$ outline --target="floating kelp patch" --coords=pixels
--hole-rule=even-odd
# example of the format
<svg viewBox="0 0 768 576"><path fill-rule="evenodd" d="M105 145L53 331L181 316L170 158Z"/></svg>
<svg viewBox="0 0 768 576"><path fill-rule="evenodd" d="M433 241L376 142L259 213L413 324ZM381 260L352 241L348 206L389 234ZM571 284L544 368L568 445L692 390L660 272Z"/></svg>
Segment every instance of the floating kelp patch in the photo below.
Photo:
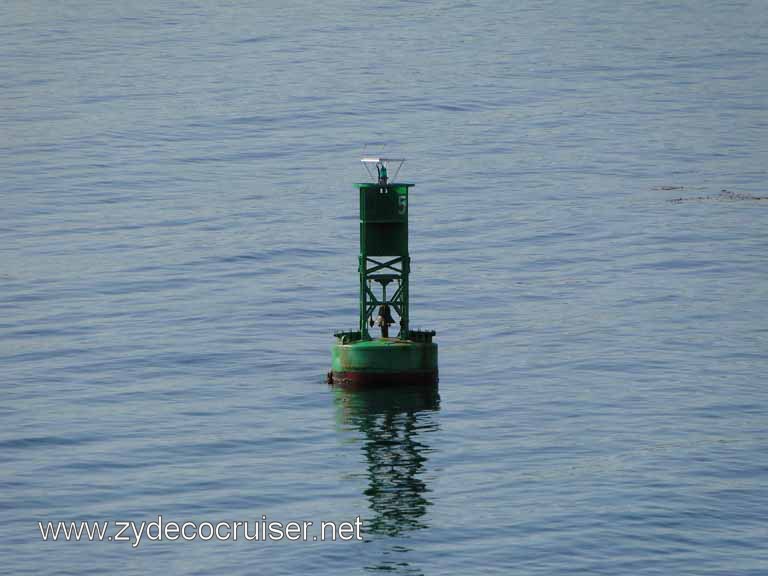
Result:
<svg viewBox="0 0 768 576"><path fill-rule="evenodd" d="M756 196L751 194L731 191L723 188L718 194L713 195L686 197L681 197L667 200L672 203L679 203L693 201L751 201L768 200L768 196Z"/></svg>
<svg viewBox="0 0 768 576"><path fill-rule="evenodd" d="M663 186L658 186L653 188L653 190L658 191L671 191L682 190L685 188L682 186L672 186L667 185Z"/></svg>

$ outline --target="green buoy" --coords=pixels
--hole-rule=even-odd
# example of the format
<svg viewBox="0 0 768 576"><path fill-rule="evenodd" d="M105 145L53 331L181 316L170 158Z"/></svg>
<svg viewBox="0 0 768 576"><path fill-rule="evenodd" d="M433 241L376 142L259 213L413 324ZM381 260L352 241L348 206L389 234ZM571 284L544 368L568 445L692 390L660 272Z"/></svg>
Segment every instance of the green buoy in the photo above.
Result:
<svg viewBox="0 0 768 576"><path fill-rule="evenodd" d="M391 158L362 158L362 163L373 179L371 167L375 167L377 172L374 182L358 183L360 208L359 303L359 325L357 330L334 333L336 343L332 349L332 369L328 376L329 383L347 387L365 387L422 384L436 384L438 380L437 344L432 341L435 331L409 330L409 284L410 262L408 247L408 194L413 184L394 182L404 160ZM389 181L387 165L397 165L393 181ZM390 326L399 324L397 336L390 336ZM369 330L377 326L381 337L373 338Z"/></svg>

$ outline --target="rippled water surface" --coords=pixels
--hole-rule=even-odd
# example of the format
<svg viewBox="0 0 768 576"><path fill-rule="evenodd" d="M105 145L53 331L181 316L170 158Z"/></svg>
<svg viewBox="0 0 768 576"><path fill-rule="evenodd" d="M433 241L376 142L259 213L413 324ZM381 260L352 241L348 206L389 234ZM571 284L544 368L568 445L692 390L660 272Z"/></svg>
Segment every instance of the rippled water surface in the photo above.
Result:
<svg viewBox="0 0 768 576"><path fill-rule="evenodd" d="M768 289L765 246L768 239L768 5L763 1L393 2L45 2L34 0L0 5L0 391L0 572L11 574L362 574L692 574L755 575L768 573L768 391ZM403 179L417 183L411 194L412 324L437 330L440 349L440 389L351 394L325 386L333 331L356 323L358 158L364 152L406 155ZM141 542L42 542L38 520L178 520L364 520L364 542Z"/></svg>

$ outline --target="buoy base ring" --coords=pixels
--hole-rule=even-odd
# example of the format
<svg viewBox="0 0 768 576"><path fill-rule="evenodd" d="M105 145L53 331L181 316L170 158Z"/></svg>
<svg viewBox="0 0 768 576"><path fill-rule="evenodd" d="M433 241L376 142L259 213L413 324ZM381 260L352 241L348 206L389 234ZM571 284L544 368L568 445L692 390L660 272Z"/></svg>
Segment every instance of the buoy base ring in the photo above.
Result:
<svg viewBox="0 0 768 576"><path fill-rule="evenodd" d="M424 342L394 338L381 338L347 343L338 343L332 347L332 363L329 378L330 383L346 388L383 387L418 385L434 385L438 380L438 348L436 343L430 341Z"/></svg>

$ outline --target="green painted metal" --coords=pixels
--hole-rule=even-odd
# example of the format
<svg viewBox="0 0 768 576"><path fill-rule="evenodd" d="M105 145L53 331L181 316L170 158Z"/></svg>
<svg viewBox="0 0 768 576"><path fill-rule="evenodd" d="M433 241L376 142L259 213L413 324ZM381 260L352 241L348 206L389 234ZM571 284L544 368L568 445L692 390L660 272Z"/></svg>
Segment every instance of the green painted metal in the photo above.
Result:
<svg viewBox="0 0 768 576"><path fill-rule="evenodd" d="M409 284L410 262L408 247L408 193L413 184L405 183L384 184L380 183L358 183L360 202L360 254L359 259L360 293L359 328L363 339L370 339L369 326L372 313L384 303L394 309L400 318L399 338L407 338L409 315ZM387 297L387 285L393 281L396 285L395 290ZM381 296L376 294L374 282L381 287Z"/></svg>
<svg viewBox="0 0 768 576"><path fill-rule="evenodd" d="M332 350L332 372L341 372L386 373L407 372L436 372L438 367L438 352L437 345L432 342L418 342L396 338L380 338L371 340L362 340L346 344L336 344Z"/></svg>

